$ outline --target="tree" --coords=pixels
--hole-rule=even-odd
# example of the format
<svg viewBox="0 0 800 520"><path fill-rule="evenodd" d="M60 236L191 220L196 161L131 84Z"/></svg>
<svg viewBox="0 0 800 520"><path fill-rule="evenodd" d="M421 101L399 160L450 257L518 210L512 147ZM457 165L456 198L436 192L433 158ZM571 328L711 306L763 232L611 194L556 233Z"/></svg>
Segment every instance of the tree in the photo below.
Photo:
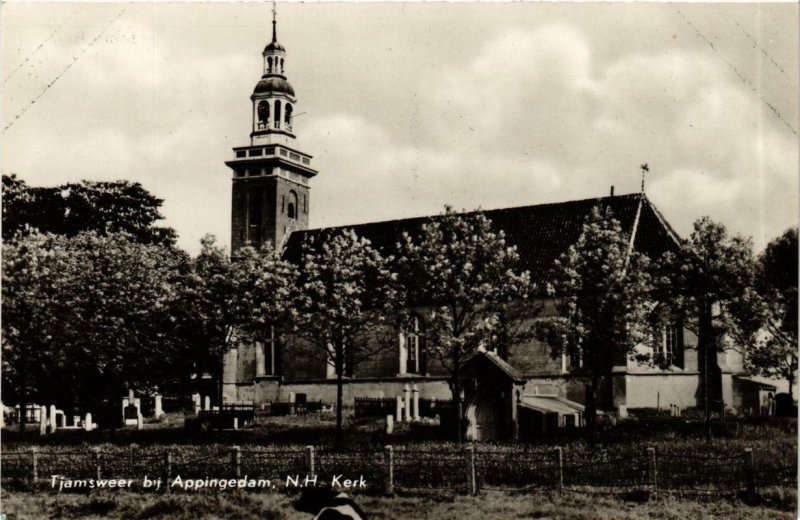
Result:
<svg viewBox="0 0 800 520"><path fill-rule="evenodd" d="M15 238L3 248L3 306L4 390L11 390L23 404L34 398L70 409L100 410L118 417L118 399L124 388L151 389L170 375L171 370L182 356L175 338L170 311L175 295L175 287L186 260L184 255L172 248L138 242L125 233L99 234L85 231L73 237L34 233Z"/></svg>
<svg viewBox="0 0 800 520"><path fill-rule="evenodd" d="M200 253L191 263L191 271L182 284L179 309L177 313L182 336L193 348L191 359L199 376L202 370L209 370L216 375L218 404L223 403L223 371L225 354L241 342L263 339L267 327L284 323L292 314L290 300L296 277L296 268L284 261L269 247L258 250L251 247L242 247L232 257L222 248L217 246L214 237L209 235L201 240L202 248Z"/></svg>
<svg viewBox="0 0 800 520"><path fill-rule="evenodd" d="M463 436L464 413L461 392L460 369L465 359L482 345L487 346L500 342L513 344L515 340L509 336L521 332L515 325L521 317L518 313L510 312L516 302L525 301L532 295L533 288L528 272L519 271L519 257L515 248L507 245L503 231L494 231L491 221L480 212L458 214L446 207L445 214L427 221L416 236L404 232L400 242L398 266L401 281L407 290L408 305L429 305L426 328L428 352L439 360L450 375L449 383L455 408L456 437L459 442Z"/></svg>
<svg viewBox="0 0 800 520"><path fill-rule="evenodd" d="M3 175L3 238L7 240L18 233L33 229L61 235L74 236L84 231L94 231L101 234L109 232L127 232L134 240L144 243L175 245L176 233L170 228L160 227L155 224L163 218L159 210L164 201L152 195L139 184L127 181L105 182L84 181L53 187L30 187L14 175L9 176Z"/></svg>
<svg viewBox="0 0 800 520"><path fill-rule="evenodd" d="M706 438L710 441L711 400L721 399L719 373L716 356L718 351L725 347L725 338L737 340L740 345L748 344L759 326L757 316L743 311L749 307L748 301L752 299L756 269L751 240L740 236L730 236L724 226L706 216L694 222L694 229L690 237L682 243L679 252L666 254L658 269L659 302L686 318L684 325L698 336L698 358L700 365L706 421Z"/></svg>
<svg viewBox="0 0 800 520"><path fill-rule="evenodd" d="M352 375L359 364L387 348L391 348L393 339L392 316L397 314L398 290L395 282L396 276L389 270L389 259L384 258L366 239L358 237L351 229L305 241L302 247L302 273L299 280L299 293L295 334L302 344L296 346L301 353L305 345L322 356L334 368L337 386L336 411L336 426L337 438L341 438L343 380L345 374Z"/></svg>
<svg viewBox="0 0 800 520"><path fill-rule="evenodd" d="M557 299L558 318L537 321L536 336L550 345L554 358L566 351L579 355L588 376L585 413L589 442L594 443L598 402L598 389L602 381L610 381L613 365L630 357L645 360L653 357L642 353L641 346L652 346L654 335L653 331L651 289L648 258L630 249L630 238L609 211L596 206L584 224L578 240L556 262L547 292Z"/></svg>
<svg viewBox="0 0 800 520"><path fill-rule="evenodd" d="M755 309L747 309L750 315L760 316L762 326L758 335L749 345L747 356L748 367L756 373L769 377L779 377L787 379L789 384L789 395L792 395L792 390L798 365L798 281L797 277L798 255L798 228L791 228L768 244L765 250L758 259L755 289L757 300Z"/></svg>

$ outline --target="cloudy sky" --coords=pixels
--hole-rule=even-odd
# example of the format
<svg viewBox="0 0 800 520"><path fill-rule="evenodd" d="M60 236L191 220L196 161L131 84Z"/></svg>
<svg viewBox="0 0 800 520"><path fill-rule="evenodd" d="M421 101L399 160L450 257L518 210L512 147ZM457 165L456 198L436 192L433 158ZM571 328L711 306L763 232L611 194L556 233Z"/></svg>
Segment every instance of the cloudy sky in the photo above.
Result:
<svg viewBox="0 0 800 520"><path fill-rule="evenodd" d="M753 236L757 248L798 221L798 4L402 4L278 4L279 40L288 48L287 74L298 95L296 130L299 148L312 154L320 175L312 180L311 225L317 227L439 213L445 203L464 209L525 205L607 195L612 184L618 194L639 191L641 162L650 163L646 194L684 237L697 217L709 215L740 234ZM250 94L261 73L261 50L270 37L270 4L150 4L5 4L3 10L2 169L38 186L81 180L135 179L164 200L165 223L177 229L183 247L195 253L201 236L211 232L228 244L230 216L230 171L224 166L233 146L249 144Z"/></svg>

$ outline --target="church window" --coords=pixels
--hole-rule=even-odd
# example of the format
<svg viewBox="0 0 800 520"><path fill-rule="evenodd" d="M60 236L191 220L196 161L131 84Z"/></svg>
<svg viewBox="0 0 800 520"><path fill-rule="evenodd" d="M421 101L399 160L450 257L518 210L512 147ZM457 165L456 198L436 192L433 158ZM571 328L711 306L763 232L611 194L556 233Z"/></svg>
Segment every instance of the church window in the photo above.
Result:
<svg viewBox="0 0 800 520"><path fill-rule="evenodd" d="M269 326L264 337L263 350L264 355L263 360L264 365L263 370L259 371L264 375L273 376L278 375L279 369L278 363L279 349L279 336L274 326Z"/></svg>
<svg viewBox="0 0 800 520"><path fill-rule="evenodd" d="M284 71L284 60L282 57L280 60L281 73L285 72Z"/></svg>
<svg viewBox="0 0 800 520"><path fill-rule="evenodd" d="M274 124L275 128L280 128L281 118L281 103L278 99L278 101L275 101L275 111Z"/></svg>
<svg viewBox="0 0 800 520"><path fill-rule="evenodd" d="M426 369L425 334L423 320L415 314L411 319L405 332L401 338L401 365L401 373L414 374L424 374Z"/></svg>
<svg viewBox="0 0 800 520"><path fill-rule="evenodd" d="M682 331L681 327L677 324L670 324L664 328L662 335L661 349L657 361L665 365L681 365Z"/></svg>
<svg viewBox="0 0 800 520"><path fill-rule="evenodd" d="M291 104L287 103L285 107L285 111L284 118L285 128L290 131L292 127L292 115L293 109Z"/></svg>
<svg viewBox="0 0 800 520"><path fill-rule="evenodd" d="M272 57L271 56L267 58L268 69L268 73L272 73L273 63Z"/></svg>

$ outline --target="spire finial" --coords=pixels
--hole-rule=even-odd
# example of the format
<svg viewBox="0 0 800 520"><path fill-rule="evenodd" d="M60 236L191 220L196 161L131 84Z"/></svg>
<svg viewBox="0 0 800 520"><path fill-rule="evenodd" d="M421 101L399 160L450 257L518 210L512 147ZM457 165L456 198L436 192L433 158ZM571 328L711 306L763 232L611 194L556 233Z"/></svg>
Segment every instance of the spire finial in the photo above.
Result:
<svg viewBox="0 0 800 520"><path fill-rule="evenodd" d="M649 167L647 163L644 163L639 166L642 172L641 191L643 195L645 191L645 177L647 172L649 172Z"/></svg>
<svg viewBox="0 0 800 520"><path fill-rule="evenodd" d="M277 42L276 31L276 27L277 23L276 18L277 14L276 7L276 3L274 0L272 3L272 9L273 19L272 23L273 27L272 36L272 42Z"/></svg>

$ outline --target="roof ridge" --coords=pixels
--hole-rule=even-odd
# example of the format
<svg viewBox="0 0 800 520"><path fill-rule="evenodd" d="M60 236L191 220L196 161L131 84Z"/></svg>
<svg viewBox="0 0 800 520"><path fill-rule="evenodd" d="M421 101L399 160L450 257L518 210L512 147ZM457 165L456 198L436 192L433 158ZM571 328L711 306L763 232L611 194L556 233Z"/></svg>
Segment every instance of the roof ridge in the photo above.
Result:
<svg viewBox="0 0 800 520"><path fill-rule="evenodd" d="M455 213L458 215L467 215L479 213L483 214L502 211L526 209L531 208L542 208L595 201L601 203L614 199L637 199L641 194L638 192L621 195L617 195L582 199L575 199L557 202L550 202L539 204L531 204L516 206L510 206L488 209L477 209L466 211L459 211ZM306 230L296 231L296 233L315 232L334 229L344 229L370 225L393 223L406 223L419 220L442 217L443 215L441 213L433 215L426 215L385 220L312 228Z"/></svg>

